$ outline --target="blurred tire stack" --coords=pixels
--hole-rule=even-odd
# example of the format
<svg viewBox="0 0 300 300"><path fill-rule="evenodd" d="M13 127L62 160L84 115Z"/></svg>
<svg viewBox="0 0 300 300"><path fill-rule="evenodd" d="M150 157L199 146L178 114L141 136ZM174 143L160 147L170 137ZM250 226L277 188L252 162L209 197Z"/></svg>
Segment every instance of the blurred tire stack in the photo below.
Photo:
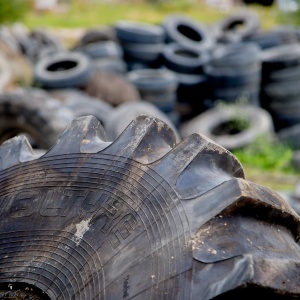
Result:
<svg viewBox="0 0 300 300"><path fill-rule="evenodd" d="M273 134L273 127L278 131L300 123L298 101L300 74L299 68L300 60L299 29L283 26L267 31L261 31L259 18L254 13L247 11L240 11L211 26L205 25L184 15L174 14L168 16L158 25L121 20L109 27L96 27L86 30L71 48L66 48L60 40L45 30L36 29L31 31L20 24L0 29L0 61L3 71L0 77L0 88L4 94L20 85L33 86L44 89L44 96L75 116L94 114L105 127L116 109L123 106L134 115L141 111L145 114L159 110L166 120L182 132L191 124L193 129L207 110L218 108L219 121L227 116L222 107L228 105L236 105L246 109L249 105L263 108L272 114L274 126L269 126L269 134ZM238 134L229 129L228 136L238 139ZM119 116L114 122L125 124Z"/></svg>

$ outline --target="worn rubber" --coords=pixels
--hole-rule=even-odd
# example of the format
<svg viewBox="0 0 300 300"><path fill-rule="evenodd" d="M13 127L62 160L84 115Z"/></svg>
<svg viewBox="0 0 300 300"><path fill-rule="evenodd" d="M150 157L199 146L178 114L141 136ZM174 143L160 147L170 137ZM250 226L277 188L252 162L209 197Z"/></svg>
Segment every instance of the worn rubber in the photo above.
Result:
<svg viewBox="0 0 300 300"><path fill-rule="evenodd" d="M38 89L19 89L14 91L0 94L0 144L16 135L23 134L27 134L36 148L48 149L53 144L60 134L74 117L72 111L67 108L62 106L59 102L43 91Z"/></svg>
<svg viewBox="0 0 300 300"><path fill-rule="evenodd" d="M241 106L216 107L208 110L183 124L180 129L181 137L186 137L193 133L200 133L210 138L227 149L232 150L238 149L246 146L254 142L257 138L262 136L265 138L272 136L273 130L274 132L272 119L269 113L261 108L250 105L239 105ZM226 123L237 119L247 121L249 124L248 128L243 129L239 132L231 134L228 132L215 133L216 129L223 126L224 128Z"/></svg>
<svg viewBox="0 0 300 300"><path fill-rule="evenodd" d="M49 151L39 159L33 160L25 139L16 138L6 142L0 149L1 162L0 187L1 217L0 222L0 281L2 285L16 290L29 285L51 299L209 299L231 290L245 294L253 285L269 293L270 298L278 292L287 298L300 295L299 279L299 217L282 198L269 189L244 180L243 168L232 154L203 136L194 134L175 146L175 135L170 128L155 118L143 116L138 118L112 143L105 142L105 133L94 117L87 117L74 120Z"/></svg>
<svg viewBox="0 0 300 300"><path fill-rule="evenodd" d="M259 18L257 14L251 11L241 11L224 19L216 25L218 33L218 39L223 42L236 42L241 40L258 32L260 26L260 22Z"/></svg>
<svg viewBox="0 0 300 300"><path fill-rule="evenodd" d="M168 43L176 43L188 48L198 50L198 51L211 49L215 44L214 36L211 33L208 28L204 26L198 22L190 18L180 14L172 14L167 16L164 20L162 25L165 30Z"/></svg>
<svg viewBox="0 0 300 300"><path fill-rule="evenodd" d="M34 69L35 76L35 80L37 85L46 89L52 89L69 88L80 87L84 86L91 76L92 72L92 65L90 59L85 55L79 52L58 52L55 54L42 58L36 65Z"/></svg>
<svg viewBox="0 0 300 300"><path fill-rule="evenodd" d="M163 111L163 112L168 113L173 111L175 107L176 103L176 92L178 84L176 76L174 73L166 69L143 69L139 70L135 70L128 73L127 77L138 90L141 96L141 99L145 100L155 105Z"/></svg>

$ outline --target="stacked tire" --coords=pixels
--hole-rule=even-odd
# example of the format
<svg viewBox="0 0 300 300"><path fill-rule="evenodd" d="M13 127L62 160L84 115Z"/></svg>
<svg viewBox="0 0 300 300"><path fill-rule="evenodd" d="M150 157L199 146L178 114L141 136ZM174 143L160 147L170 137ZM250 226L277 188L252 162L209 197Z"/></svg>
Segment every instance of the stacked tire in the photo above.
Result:
<svg viewBox="0 0 300 300"><path fill-rule="evenodd" d="M93 68L100 71L108 71L116 73L125 74L127 70L127 66L123 59L123 50L118 41L116 35L116 33L113 27L101 27L99 28L93 28L86 31L82 36L75 46L73 50L85 53L93 60Z"/></svg>
<svg viewBox="0 0 300 300"><path fill-rule="evenodd" d="M135 86L138 90L142 99L146 101L151 103L157 107L163 112L167 114L174 122L176 125L178 122L178 116L176 112L176 102L177 98L176 94L177 86L177 79L174 73L169 71L165 69L140 69L138 70L134 70L128 73L128 78Z"/></svg>
<svg viewBox="0 0 300 300"><path fill-rule="evenodd" d="M164 46L165 38L165 33L163 28L159 26L129 21L118 21L115 26L116 34L121 44L124 51L124 57L129 69L130 70L142 68L149 68L158 67L160 64L160 59L162 50Z"/></svg>
<svg viewBox="0 0 300 300"><path fill-rule="evenodd" d="M275 47L268 50L264 51L262 58L262 72L263 76L261 92L262 105L272 114L277 130L300 123L300 69L300 44L291 44L278 47Z"/></svg>
<svg viewBox="0 0 300 300"><path fill-rule="evenodd" d="M234 43L239 42L253 35L259 31L260 27L260 21L258 15L253 12L249 11L241 11L226 18L221 21L215 25L215 30L218 41L222 43Z"/></svg>
<svg viewBox="0 0 300 300"><path fill-rule="evenodd" d="M204 101L207 95L207 89L206 78L203 71L210 58L209 51L214 47L215 43L214 37L207 27L191 19L181 15L170 15L164 20L163 25L165 29L168 43L165 47L163 53L163 58L164 66L176 74L179 83L177 92L178 110L181 116L181 121L188 119L200 113L204 110Z"/></svg>
<svg viewBox="0 0 300 300"><path fill-rule="evenodd" d="M229 44L219 48L214 51L212 58L205 71L210 89L210 94L211 106L214 106L216 101L219 100L230 103L238 101L242 98L245 98L249 104L255 105L259 105L259 96L261 73L260 50L255 44L247 43L240 43L236 44Z"/></svg>

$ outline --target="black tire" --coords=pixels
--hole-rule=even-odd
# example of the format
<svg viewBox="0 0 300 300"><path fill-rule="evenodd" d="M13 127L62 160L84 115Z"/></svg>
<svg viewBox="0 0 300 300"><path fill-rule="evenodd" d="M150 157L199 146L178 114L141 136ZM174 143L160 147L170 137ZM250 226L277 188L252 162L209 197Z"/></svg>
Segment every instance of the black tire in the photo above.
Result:
<svg viewBox="0 0 300 300"><path fill-rule="evenodd" d="M276 103L272 103L268 108L268 110L272 116L275 129L277 131L293 126L300 123L300 108L299 101L297 104L291 105L286 106L285 104Z"/></svg>
<svg viewBox="0 0 300 300"><path fill-rule="evenodd" d="M296 79L298 80L288 82L284 82L274 83L266 85L263 89L263 93L264 97L268 100L268 107L273 110L274 109L280 112L282 105L284 111L290 110L290 107L295 107L300 103L300 78Z"/></svg>
<svg viewBox="0 0 300 300"><path fill-rule="evenodd" d="M191 120L182 125L180 129L181 136L184 138L193 133L201 133L229 150L239 149L248 145L255 141L260 136L269 136L273 134L273 123L270 114L266 111L258 107L250 106L232 106L230 107L220 108L218 107L208 110ZM230 122L236 122L238 123L231 126ZM240 124L243 128L242 129L238 128ZM245 125L241 123L245 121Z"/></svg>
<svg viewBox="0 0 300 300"><path fill-rule="evenodd" d="M122 45L124 50L125 58L128 61L132 61L144 63L151 63L157 61L160 57L162 53L164 47L164 43L158 44L160 43L154 44L140 44L136 43L136 44L127 43Z"/></svg>
<svg viewBox="0 0 300 300"><path fill-rule="evenodd" d="M185 47L191 48L200 51L200 50L211 49L214 45L214 40L208 29L197 22L189 18L182 15L170 15L166 17L163 23L163 26L165 29L167 37L167 41L170 43L176 43L181 45Z"/></svg>
<svg viewBox="0 0 300 300"><path fill-rule="evenodd" d="M127 65L128 71L131 71L143 69L148 69L152 68L150 64L145 62L141 62L134 60L128 60L126 61Z"/></svg>
<svg viewBox="0 0 300 300"><path fill-rule="evenodd" d="M64 49L64 47L62 41L56 36L48 31L47 31L43 29L35 29L31 31L30 36L31 39L37 41L37 42L41 48L44 47L48 48L47 47L59 49Z"/></svg>
<svg viewBox="0 0 300 300"><path fill-rule="evenodd" d="M63 106L72 111L74 118L90 115L92 115L97 118L97 119L101 124L104 128L110 113L113 108L110 104L100 99L92 97L82 91L77 90L73 90L56 90L51 93L53 97L58 99L62 102Z"/></svg>
<svg viewBox="0 0 300 300"><path fill-rule="evenodd" d="M293 149L295 149L299 150L300 148L300 124L296 124L296 125L280 130L277 132L277 136L279 141L284 144L287 145ZM297 213L299 214L300 211L298 209Z"/></svg>
<svg viewBox="0 0 300 300"><path fill-rule="evenodd" d="M294 81L300 80L300 66L296 66L296 67L285 68L277 71L272 72L269 77L269 81L271 82L281 83L296 82Z"/></svg>
<svg viewBox="0 0 300 300"><path fill-rule="evenodd" d="M236 42L241 40L247 37L252 35L258 31L260 27L260 20L257 14L253 12L247 11L243 11L230 16L224 19L216 25L218 34L218 40L225 42Z"/></svg>
<svg viewBox="0 0 300 300"><path fill-rule="evenodd" d="M26 134L35 148L48 149L60 134L74 117L73 113L69 109L65 108L57 101L41 90L35 89L19 89L14 92L4 93L0 94L0 113L1 117L0 126L0 144L9 139L17 135Z"/></svg>
<svg viewBox="0 0 300 300"><path fill-rule="evenodd" d="M285 45L277 47L276 47L263 51L261 56L262 62L263 72L267 75L272 72L278 70L285 68L293 67L298 66L300 65L300 45L298 44L287 44L289 45Z"/></svg>
<svg viewBox="0 0 300 300"><path fill-rule="evenodd" d="M252 68L248 68L242 71L237 71L232 68L224 68L208 66L205 69L205 74L207 77L207 81L215 88L235 87L242 86L246 86L250 84L256 84L258 89L259 88L261 77L261 66L258 64L254 64Z"/></svg>
<svg viewBox="0 0 300 300"><path fill-rule="evenodd" d="M10 296L18 290L26 297L31 293L38 299L163 299L212 299L217 296L222 300L231 293L230 299L249 299L263 296L267 299L280 299L275 295L283 295L287 300L299 296L299 217L281 197L272 190L244 180L243 168L231 153L203 136L194 134L178 145L173 132L166 124L152 117L143 116L133 121L113 143L106 143L104 131L93 117L75 119L52 148L41 158L34 160L25 139L12 139L0 148L0 155L4 162L1 166L0 181L1 199L4 204L1 208L1 267L0 278L1 296L7 292Z"/></svg>
<svg viewBox="0 0 300 300"><path fill-rule="evenodd" d="M103 27L101 28L96 28L88 29L82 36L75 46L75 48L79 47L93 43L103 42L106 41L110 41L117 42L117 39L115 29L112 27Z"/></svg>
<svg viewBox="0 0 300 300"><path fill-rule="evenodd" d="M83 53L92 59L108 58L112 57L115 58L119 58L123 57L123 50L121 46L117 43L112 41L102 41L104 42L100 42L90 43L76 48L76 51L82 52Z"/></svg>
<svg viewBox="0 0 300 300"><path fill-rule="evenodd" d="M210 61L210 65L214 67L233 68L239 71L243 71L249 67L253 67L253 64L256 64L260 62L261 50L253 43L239 43L235 44L230 44L218 47L212 52L212 56Z"/></svg>
<svg viewBox="0 0 300 300"><path fill-rule="evenodd" d="M163 28L159 26L145 23L134 22L132 21L124 20L116 23L115 28L117 36L122 43L137 44L160 44L164 42L165 38L165 33Z"/></svg>
<svg viewBox="0 0 300 300"><path fill-rule="evenodd" d="M179 85L177 91L177 105L176 109L179 113L181 118L181 122L185 121L192 118L206 110L205 101L209 94L209 90L206 76L202 75L196 75L184 74L176 73Z"/></svg>
<svg viewBox="0 0 300 300"><path fill-rule="evenodd" d="M233 103L241 101L239 100L244 100L249 104L256 106L259 106L259 87L258 83L253 83L251 84L239 87L219 88L217 88L213 89L212 96L213 94L213 100L226 102L229 103Z"/></svg>
<svg viewBox="0 0 300 300"><path fill-rule="evenodd" d="M294 44L298 42L298 37L296 32L288 29L284 27L278 27L270 31L263 32L259 32L251 36L246 38L245 41L254 43L258 45L261 49L265 50L274 47L282 46L288 44Z"/></svg>
<svg viewBox="0 0 300 300"><path fill-rule="evenodd" d="M176 90L178 82L175 74L169 70L163 69L157 69L159 70L151 69L145 69L133 71L128 73L128 78L139 90L144 91L166 91L173 92Z"/></svg>
<svg viewBox="0 0 300 300"><path fill-rule="evenodd" d="M111 72L116 73L122 75L126 74L127 70L127 65L123 59L113 58L104 58L100 59L95 59L93 62L93 67L96 71L97 72Z"/></svg>
<svg viewBox="0 0 300 300"><path fill-rule="evenodd" d="M179 44L170 44L165 46L164 51L163 49L164 64L167 68L178 73L191 74L199 74L203 73L203 67L207 64L209 60L209 54L205 51L195 50Z"/></svg>
<svg viewBox="0 0 300 300"><path fill-rule="evenodd" d="M62 43L59 39L48 32L44 30L38 29L34 29L28 36L24 38L23 43L23 49L24 53L30 61L35 65L40 58L41 57L41 53L47 49L56 49L57 53L59 51L65 51L65 50Z"/></svg>
<svg viewBox="0 0 300 300"><path fill-rule="evenodd" d="M42 87L49 89L70 88L82 86L88 81L91 75L92 69L91 63L88 57L80 53L76 52L59 52L55 55L51 55L50 57L46 57L39 61L35 67L35 79L37 84Z"/></svg>
<svg viewBox="0 0 300 300"><path fill-rule="evenodd" d="M178 84L177 78L174 73L168 70L164 69L143 69L139 70L132 71L128 73L128 78L135 86L138 90L142 99L150 102L166 113L172 112L175 108L176 102L176 91Z"/></svg>
<svg viewBox="0 0 300 300"><path fill-rule="evenodd" d="M107 120L106 127L106 131L108 140L115 140L132 121L141 115L148 115L153 117L158 118L170 126L174 132L178 141L180 140L179 135L176 129L175 130L175 125L169 117L154 105L148 102L142 101L134 103L125 103L112 110Z"/></svg>
<svg viewBox="0 0 300 300"><path fill-rule="evenodd" d="M41 49L40 50L36 55L35 61L34 63L36 64L41 60L47 57L49 57L57 55L57 53L61 52L64 53L68 51L64 50L61 49L59 51L57 48L49 47L43 47L45 48Z"/></svg>

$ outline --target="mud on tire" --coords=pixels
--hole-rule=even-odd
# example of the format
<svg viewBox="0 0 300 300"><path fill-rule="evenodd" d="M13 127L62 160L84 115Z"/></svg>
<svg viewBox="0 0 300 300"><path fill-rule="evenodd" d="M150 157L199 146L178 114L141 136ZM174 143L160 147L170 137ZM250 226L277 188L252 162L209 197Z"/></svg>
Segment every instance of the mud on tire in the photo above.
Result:
<svg viewBox="0 0 300 300"><path fill-rule="evenodd" d="M198 299L211 299L230 290L242 291L253 286L267 291L270 296L280 293L287 297L299 296L299 216L273 191L245 180L242 166L232 154L203 136L194 134L176 146L174 133L169 127L157 119L143 116L138 118L112 143L107 142L102 128L93 116L74 120L49 151L41 158L33 160L25 139L15 138L5 143L0 150L1 158L5 163L0 174L1 207L0 229L0 282L14 290L30 285L51 299Z"/></svg>

